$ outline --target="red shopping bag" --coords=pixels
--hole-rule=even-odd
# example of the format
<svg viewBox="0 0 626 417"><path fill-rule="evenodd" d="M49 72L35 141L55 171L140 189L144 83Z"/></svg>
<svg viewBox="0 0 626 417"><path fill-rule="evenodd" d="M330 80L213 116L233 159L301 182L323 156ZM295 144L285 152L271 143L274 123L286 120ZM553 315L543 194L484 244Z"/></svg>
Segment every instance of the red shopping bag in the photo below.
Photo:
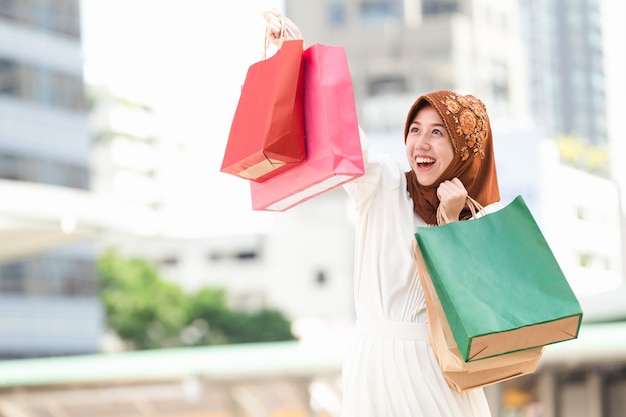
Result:
<svg viewBox="0 0 626 417"><path fill-rule="evenodd" d="M248 71L233 119L221 168L221 172L232 174L252 181L264 181L292 167L305 159L303 104L303 93L302 40L285 41L274 55L251 66Z"/></svg>
<svg viewBox="0 0 626 417"><path fill-rule="evenodd" d="M315 44L304 51L303 56L305 93L304 98L306 149L306 160L292 168L262 183L250 183L253 210L284 211L362 175L364 169L353 87L344 47Z"/></svg>

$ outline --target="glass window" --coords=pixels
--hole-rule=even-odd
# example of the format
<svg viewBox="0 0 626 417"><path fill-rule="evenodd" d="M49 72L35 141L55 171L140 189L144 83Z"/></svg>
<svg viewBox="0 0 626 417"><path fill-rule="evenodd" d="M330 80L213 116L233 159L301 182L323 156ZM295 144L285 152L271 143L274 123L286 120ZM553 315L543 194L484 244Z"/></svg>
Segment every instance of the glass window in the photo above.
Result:
<svg viewBox="0 0 626 417"><path fill-rule="evenodd" d="M0 58L0 94L9 94L14 95L17 93L19 82L18 71L16 63L12 61L5 59Z"/></svg>
<svg viewBox="0 0 626 417"><path fill-rule="evenodd" d="M621 368L608 371L609 375L606 379L605 388L606 386L606 394L605 399L607 417L617 417L621 416L626 408L626 367L622 366Z"/></svg>
<svg viewBox="0 0 626 417"><path fill-rule="evenodd" d="M494 98L497 102L502 103L508 102L509 98L508 68L505 62L497 60L492 60L492 93Z"/></svg>
<svg viewBox="0 0 626 417"><path fill-rule="evenodd" d="M80 37L80 19L79 0L0 0L0 15L14 20L20 24L27 25L46 31L50 31L59 33L73 37Z"/></svg>
<svg viewBox="0 0 626 417"><path fill-rule="evenodd" d="M90 260L48 256L32 258L25 261L6 264L0 267L0 292L45 295L80 296L95 296L97 292L97 276L94 262Z"/></svg>
<svg viewBox="0 0 626 417"><path fill-rule="evenodd" d="M346 6L344 2L336 1L328 4L327 11L327 17L328 23L330 27L340 27L345 26L347 18L346 13Z"/></svg>
<svg viewBox="0 0 626 417"><path fill-rule="evenodd" d="M388 94L400 94L405 92L407 88L406 81L404 77L400 76L388 75L390 76L383 76L371 79L368 83L368 95L372 96Z"/></svg>
<svg viewBox="0 0 626 417"><path fill-rule="evenodd" d="M401 1L397 0L364 0L360 6L360 15L362 23L369 25L376 25L384 23L390 19L401 20L403 16L403 6Z"/></svg>
<svg viewBox="0 0 626 417"><path fill-rule="evenodd" d="M25 181L56 185L82 189L87 189L89 185L89 171L88 167L68 164L55 161L38 159L12 154L0 152L0 178L14 180Z"/></svg>
<svg viewBox="0 0 626 417"><path fill-rule="evenodd" d="M24 292L24 271L22 263L12 263L0 266L0 293L20 293Z"/></svg>
<svg viewBox="0 0 626 417"><path fill-rule="evenodd" d="M17 3L18 0L0 0L0 15L8 17L15 16L16 13Z"/></svg>
<svg viewBox="0 0 626 417"><path fill-rule="evenodd" d="M448 14L452 13L459 12L460 8L458 1L452 0L445 1L443 0L422 0L422 13L425 15Z"/></svg>
<svg viewBox="0 0 626 417"><path fill-rule="evenodd" d="M85 110L86 104L83 81L81 77L62 73L40 66L36 66L0 58L0 94L8 94L20 98L51 106L62 107L73 110Z"/></svg>

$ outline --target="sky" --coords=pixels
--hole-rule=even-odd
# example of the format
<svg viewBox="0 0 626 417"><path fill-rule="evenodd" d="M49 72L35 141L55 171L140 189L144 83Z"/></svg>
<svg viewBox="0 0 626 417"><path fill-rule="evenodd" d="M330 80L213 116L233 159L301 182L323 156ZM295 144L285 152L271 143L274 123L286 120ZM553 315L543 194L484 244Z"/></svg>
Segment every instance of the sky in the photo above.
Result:
<svg viewBox="0 0 626 417"><path fill-rule="evenodd" d="M90 84L105 85L126 97L153 106L162 133L185 143L189 150L185 164L180 166L178 179L169 188L170 202L169 219L182 234L191 237L247 233L269 228L275 213L252 212L247 181L219 171L237 101L248 67L263 58L265 23L261 13L272 7L283 9L283 1L249 0L228 1L185 0L81 0L82 43L86 82Z"/></svg>

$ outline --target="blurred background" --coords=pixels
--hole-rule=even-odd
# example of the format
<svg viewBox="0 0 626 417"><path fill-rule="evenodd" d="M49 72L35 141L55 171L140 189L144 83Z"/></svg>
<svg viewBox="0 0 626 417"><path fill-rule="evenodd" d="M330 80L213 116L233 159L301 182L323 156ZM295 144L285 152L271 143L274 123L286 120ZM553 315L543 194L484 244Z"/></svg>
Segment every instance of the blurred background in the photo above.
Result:
<svg viewBox="0 0 626 417"><path fill-rule="evenodd" d="M626 147L620 121L626 111L624 3L614 0L360 0L211 2L195 0L0 0L0 417L89 417L337 416L341 399L340 371L345 342L353 326L352 285L354 232L351 207L342 188L332 190L283 213L252 211L247 181L219 172L231 122L248 66L262 59L265 25L261 12L274 6L299 25L307 43L344 45L350 66L360 124L369 135L373 150L390 153L405 166L402 130L406 112L418 94L444 88L477 95L486 103L492 122L503 203L521 194L530 207L583 306L584 322L578 339L548 347L537 373L486 388L494 417L626 417L626 290L625 267Z"/></svg>

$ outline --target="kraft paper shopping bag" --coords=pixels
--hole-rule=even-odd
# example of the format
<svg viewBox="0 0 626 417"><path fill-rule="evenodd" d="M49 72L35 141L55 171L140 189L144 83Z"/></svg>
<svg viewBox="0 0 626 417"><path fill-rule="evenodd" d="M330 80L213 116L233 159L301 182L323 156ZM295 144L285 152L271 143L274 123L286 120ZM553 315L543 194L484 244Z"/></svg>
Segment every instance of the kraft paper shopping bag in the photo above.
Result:
<svg viewBox="0 0 626 417"><path fill-rule="evenodd" d="M461 355L432 282L430 275L416 241L413 241L414 256L427 307L428 326L431 345L443 374L444 378L450 387L459 392L486 386L535 372L545 347L540 347L513 352L472 362L465 362Z"/></svg>
<svg viewBox="0 0 626 417"><path fill-rule="evenodd" d="M304 99L306 146L306 160L294 167L262 183L250 183L253 210L284 211L362 175L364 171L363 159L352 82L344 47L315 44L304 51L303 57L305 92Z"/></svg>
<svg viewBox="0 0 626 417"><path fill-rule="evenodd" d="M221 171L249 180L262 182L294 166L305 159L303 91L302 40L284 41L273 56L252 65L248 71L233 119L222 164Z"/></svg>
<svg viewBox="0 0 626 417"><path fill-rule="evenodd" d="M522 197L518 197L500 210L475 219L433 227L419 227L415 236L430 276L461 354L464 361L471 361L577 338L582 318L582 309L559 265Z"/></svg>

